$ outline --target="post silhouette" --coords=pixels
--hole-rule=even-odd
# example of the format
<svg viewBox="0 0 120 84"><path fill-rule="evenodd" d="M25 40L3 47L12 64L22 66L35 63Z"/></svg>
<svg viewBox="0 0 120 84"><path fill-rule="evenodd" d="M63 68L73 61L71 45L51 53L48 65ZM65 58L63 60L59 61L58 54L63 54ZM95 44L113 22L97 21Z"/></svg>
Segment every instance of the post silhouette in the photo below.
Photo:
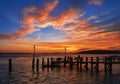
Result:
<svg viewBox="0 0 120 84"><path fill-rule="evenodd" d="M44 63L44 58L42 58L42 66L43 68L45 64Z"/></svg>
<svg viewBox="0 0 120 84"><path fill-rule="evenodd" d="M34 71L35 65L35 44L34 44L33 48L34 52L33 50L33 55L32 66L32 71Z"/></svg>
<svg viewBox="0 0 120 84"><path fill-rule="evenodd" d="M37 59L36 64L36 71L39 72L39 59Z"/></svg>
<svg viewBox="0 0 120 84"><path fill-rule="evenodd" d="M64 58L64 67L66 67L66 55Z"/></svg>
<svg viewBox="0 0 120 84"><path fill-rule="evenodd" d="M105 57L104 60L104 72L107 73L107 57Z"/></svg>
<svg viewBox="0 0 120 84"><path fill-rule="evenodd" d="M85 66L86 70L88 70L88 57L86 57L86 61Z"/></svg>
<svg viewBox="0 0 120 84"><path fill-rule="evenodd" d="M100 71L99 70L99 57L96 57L96 72Z"/></svg>
<svg viewBox="0 0 120 84"><path fill-rule="evenodd" d="M66 46L65 48L65 57L66 55Z"/></svg>
<svg viewBox="0 0 120 84"><path fill-rule="evenodd" d="M47 58L47 67L49 67L49 58Z"/></svg>
<svg viewBox="0 0 120 84"><path fill-rule="evenodd" d="M13 71L12 70L12 59L9 59L9 72Z"/></svg>
<svg viewBox="0 0 120 84"><path fill-rule="evenodd" d="M34 67L35 63L35 58L33 58L32 61L32 71L34 71L35 65Z"/></svg>
<svg viewBox="0 0 120 84"><path fill-rule="evenodd" d="M82 71L82 67L83 57L81 57L80 62L80 71Z"/></svg>
<svg viewBox="0 0 120 84"><path fill-rule="evenodd" d="M93 71L93 57L91 57L91 71Z"/></svg>
<svg viewBox="0 0 120 84"><path fill-rule="evenodd" d="M110 59L109 68L109 72L112 73L112 59Z"/></svg>
<svg viewBox="0 0 120 84"><path fill-rule="evenodd" d="M53 67L53 58L51 56L51 67Z"/></svg>

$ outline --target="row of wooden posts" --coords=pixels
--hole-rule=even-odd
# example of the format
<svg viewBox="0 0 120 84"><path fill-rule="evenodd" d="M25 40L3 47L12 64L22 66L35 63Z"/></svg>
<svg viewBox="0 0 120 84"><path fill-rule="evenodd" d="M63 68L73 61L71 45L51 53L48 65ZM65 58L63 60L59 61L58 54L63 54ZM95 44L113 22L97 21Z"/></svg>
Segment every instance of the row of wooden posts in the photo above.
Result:
<svg viewBox="0 0 120 84"><path fill-rule="evenodd" d="M13 68L12 63L12 59L9 59L9 72L12 72L12 66ZM32 61L32 71L34 71L35 67L35 58L33 58ZM36 70L38 73L39 69L39 59L37 59L36 62Z"/></svg>
<svg viewBox="0 0 120 84"><path fill-rule="evenodd" d="M83 61L83 57L81 57L81 60L76 60L75 62L71 56L70 59L71 60L67 60L65 56L63 60L60 60L60 58L56 58L56 60L54 59L53 61L53 58L47 58L47 62L46 65L43 57L42 60L42 67L44 68L45 67L49 68L50 67L59 67L63 65L65 68L67 64L68 65L70 65L68 66L72 69L75 64L80 70L81 72L82 70L83 63L86 71L89 69L88 66L89 62L91 65L91 72L92 70L93 72L94 68L97 73L99 70L99 65L100 63L104 64L104 69L105 73L109 71L110 72L112 72L112 61L110 60L111 61L107 61L107 57L106 56L103 62L100 62L100 61L99 57L96 57L96 61L95 62L92 56L90 60L92 61L88 61L88 57L86 57L85 61Z"/></svg>
<svg viewBox="0 0 120 84"><path fill-rule="evenodd" d="M71 57L66 57L66 56L63 58L55 58L57 59L53 58L47 58L47 59L46 61L43 57L42 60L42 68L46 68L44 67L50 68L51 66L51 68L55 67L59 67L64 66L65 68L68 64L69 66L72 70L73 66L77 66L77 67L81 72L82 70L83 63L86 71L90 68L88 68L88 64L89 64L91 65L90 70L93 71L94 71L94 68L97 73L99 70L99 64L104 64L104 71L105 73L110 72L111 74L112 70L112 65L115 64L120 64L120 60L119 60L115 62L114 60L114 63L112 59L108 59L108 57L104 57L104 59L99 59L101 58L97 57L95 59L92 57L88 58L87 56L85 59L86 60L82 60L84 59L83 57L79 57L78 55L78 57L73 59L73 57L69 56ZM39 63L39 59L37 58L35 62L35 58L33 58L32 61L32 71L34 71L36 69L37 72L39 72L39 66L40 68ZM9 72L12 72L12 59L9 59Z"/></svg>

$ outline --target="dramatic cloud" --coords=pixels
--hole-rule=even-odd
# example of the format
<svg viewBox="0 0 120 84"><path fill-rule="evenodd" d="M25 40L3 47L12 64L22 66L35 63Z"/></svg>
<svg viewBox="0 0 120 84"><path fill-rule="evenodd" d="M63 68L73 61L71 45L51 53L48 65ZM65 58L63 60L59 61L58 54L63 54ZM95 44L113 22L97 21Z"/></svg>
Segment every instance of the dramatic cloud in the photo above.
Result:
<svg viewBox="0 0 120 84"><path fill-rule="evenodd" d="M90 19L92 19L96 17L91 17L86 20L78 20L83 16L84 16L85 13L81 12L83 11L79 9L72 8L64 12L59 16L58 17L54 17L50 16L50 14L57 5L58 5L59 1L60 0L54 0L52 1L45 4L44 3L44 7L40 8L33 7L27 8L25 8L24 13L24 15L21 27L16 33L12 34L1 34L1 38L0 39L14 39L23 37L28 34L30 34L34 32L40 30L38 29L44 28L48 26L54 26L52 27L58 30L78 30L76 31L81 30L85 30L91 28L87 26L90 24L87 21ZM101 1L100 0L94 1L92 0L89 2L93 3L93 2L97 3Z"/></svg>
<svg viewBox="0 0 120 84"><path fill-rule="evenodd" d="M28 34L30 34L38 30L37 27L40 26L38 25L44 21L48 20L50 18L49 15L52 10L56 7L59 1L57 0L53 0L52 2L46 3L44 7L40 9L38 9L35 7L26 8L24 11L24 15L22 25L21 27L16 33L12 34L1 34L0 39L9 39L7 40L13 39L20 38Z"/></svg>
<svg viewBox="0 0 120 84"><path fill-rule="evenodd" d="M21 22L21 27L15 33L7 34L0 34L0 40L12 40L13 44L20 45L28 45L27 47L34 44L34 43L42 49L45 51L45 49L50 49L52 50L48 52L54 51L56 50L60 52L59 50L65 50L62 48L67 47L69 48L69 51L73 50L75 51L80 50L99 49L107 49L111 48L115 49L119 49L120 44L120 25L119 14L118 10L115 11L112 9L102 13L98 14L98 12L94 14L88 12L83 9L82 8L83 5L93 6L102 6L103 2L103 0L80 0L81 3L75 3L67 9L60 11L60 13L58 15L55 11L54 9L59 6L59 0L50 0L50 1L44 4L43 3L43 7L28 7L23 10L23 18ZM40 33L41 34L31 37L31 39L26 37L28 34L31 34L36 31L40 31ZM53 30L54 31L49 31L53 33L48 33L49 29L47 28L52 28L49 30ZM61 32L63 33L56 34L56 30L57 32ZM42 28L45 32L41 32ZM42 40L40 39L42 38L45 40ZM54 12L56 13L54 14L53 14ZM42 41L40 42L39 42L40 40ZM78 6L81 5L82 5L82 6ZM48 29L47 31L45 30Z"/></svg>

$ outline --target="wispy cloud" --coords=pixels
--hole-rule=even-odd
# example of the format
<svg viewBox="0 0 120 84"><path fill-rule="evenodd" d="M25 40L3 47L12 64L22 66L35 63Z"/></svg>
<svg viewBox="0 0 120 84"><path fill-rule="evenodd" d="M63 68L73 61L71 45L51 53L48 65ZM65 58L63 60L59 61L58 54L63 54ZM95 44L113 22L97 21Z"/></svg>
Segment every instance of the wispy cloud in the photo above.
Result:
<svg viewBox="0 0 120 84"><path fill-rule="evenodd" d="M103 0L89 0L89 4L94 5L101 6L103 4Z"/></svg>
<svg viewBox="0 0 120 84"><path fill-rule="evenodd" d="M14 38L13 34L0 34L0 40L2 40L6 39L10 40L14 39Z"/></svg>

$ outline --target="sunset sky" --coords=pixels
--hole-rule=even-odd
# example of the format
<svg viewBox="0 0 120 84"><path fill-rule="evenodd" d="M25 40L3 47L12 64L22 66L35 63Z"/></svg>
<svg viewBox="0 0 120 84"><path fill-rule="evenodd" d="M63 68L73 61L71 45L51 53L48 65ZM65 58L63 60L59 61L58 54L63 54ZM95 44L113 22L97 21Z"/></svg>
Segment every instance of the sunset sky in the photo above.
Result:
<svg viewBox="0 0 120 84"><path fill-rule="evenodd" d="M78 51L98 49L109 50L120 50L120 0L0 0L0 52L33 52L33 46L35 43L36 47L36 52L44 53L47 52L64 52L64 47L67 47L67 51L70 52L74 52Z"/></svg>

